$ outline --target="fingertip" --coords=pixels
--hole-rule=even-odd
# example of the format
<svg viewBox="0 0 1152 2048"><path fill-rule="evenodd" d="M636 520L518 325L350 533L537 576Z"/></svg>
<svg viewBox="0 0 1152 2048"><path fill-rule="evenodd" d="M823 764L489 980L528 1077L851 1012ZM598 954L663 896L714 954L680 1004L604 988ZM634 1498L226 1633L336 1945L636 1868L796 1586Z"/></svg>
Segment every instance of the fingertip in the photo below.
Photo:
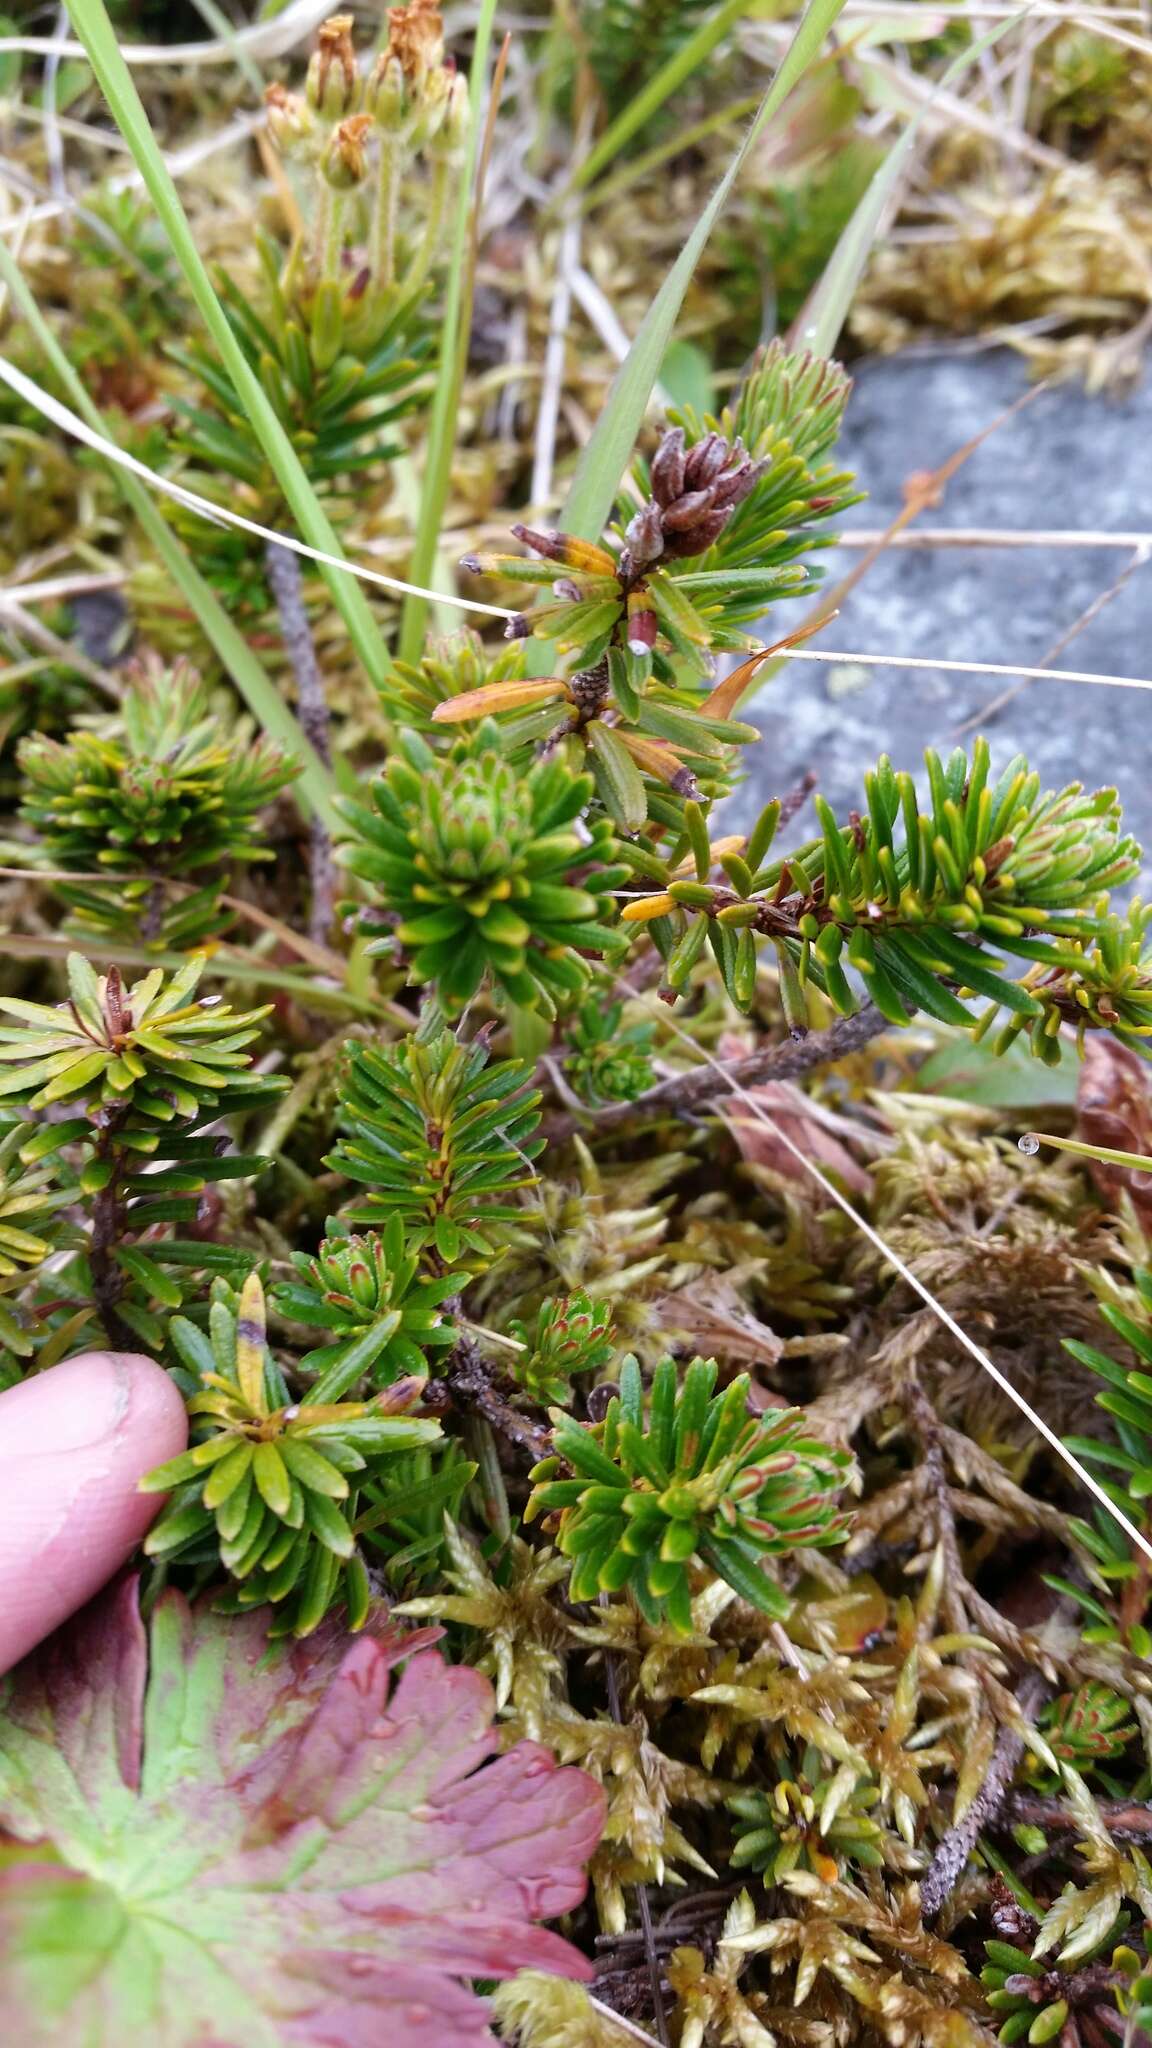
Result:
<svg viewBox="0 0 1152 2048"><path fill-rule="evenodd" d="M168 1374L142 1353L96 1351L81 1354L0 1394L0 1568L7 1594L0 1617L0 1671L4 1670L93 1595L132 1553L157 1513L163 1496L138 1493L138 1481L152 1468L179 1454L187 1440L186 1414L180 1392Z"/></svg>

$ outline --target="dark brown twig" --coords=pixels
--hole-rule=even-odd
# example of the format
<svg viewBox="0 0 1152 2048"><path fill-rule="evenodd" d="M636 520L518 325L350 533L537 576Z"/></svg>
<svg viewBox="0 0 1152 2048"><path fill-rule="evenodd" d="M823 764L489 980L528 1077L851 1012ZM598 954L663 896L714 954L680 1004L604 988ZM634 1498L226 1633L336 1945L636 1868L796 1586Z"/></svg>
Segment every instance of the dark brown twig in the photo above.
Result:
<svg viewBox="0 0 1152 2048"><path fill-rule="evenodd" d="M470 1336L461 1335L449 1356L443 1380L455 1406L465 1413L481 1417L495 1431L528 1455L534 1463L549 1455L551 1448L550 1433L513 1407L496 1389L476 1343Z"/></svg>
<svg viewBox="0 0 1152 2048"><path fill-rule="evenodd" d="M325 767L331 765L331 719L303 595L299 556L279 543L269 541L265 551L265 567L269 587L277 608L284 647L296 680L299 723L307 739ZM309 937L317 944L325 943L331 926L335 891L335 877L331 837L322 821L314 816L310 823L310 896Z"/></svg>
<svg viewBox="0 0 1152 2048"><path fill-rule="evenodd" d="M653 1115L683 1117L706 1108L717 1095L779 1079L793 1078L863 1048L890 1025L873 1003L867 1003L856 1015L839 1019L826 1030L769 1047L725 1066L705 1065L670 1077L631 1102L618 1103L579 1120L569 1115L549 1122L549 1136L557 1141L571 1135L583 1121L594 1135Z"/></svg>
<svg viewBox="0 0 1152 2048"><path fill-rule="evenodd" d="M635 1885L644 1948L657 2033L663 2048L669 2048L669 2038L663 1996L663 1976L655 1936L647 1887L642 1880ZM612 1649L606 1649L604 1655L606 1688L611 1717L618 1726L623 1725L616 1657ZM609 1605L608 1596L601 1594L599 1600L601 1608Z"/></svg>
<svg viewBox="0 0 1152 2048"><path fill-rule="evenodd" d="M1008 1827L1020 1823L1035 1824L1047 1829L1077 1830L1083 1828L1080 1819L1069 1807L1057 1798L1015 1792L1010 1795L994 1825ZM1096 1800L1097 1808L1110 1834L1123 1839L1152 1840L1152 1805L1122 1800Z"/></svg>
<svg viewBox="0 0 1152 2048"><path fill-rule="evenodd" d="M960 1821L947 1832L937 1848L920 1885L922 1915L928 1921L941 1911L960 1879L981 1832L993 1824L1009 1792L1024 1749L1023 1739L1014 1727L1005 1726L997 1739L982 1787ZM1035 1715L1051 1688L1043 1675L1035 1671L1024 1678L1016 1695L1021 1714L1030 1719Z"/></svg>
<svg viewBox="0 0 1152 2048"><path fill-rule="evenodd" d="M112 1345L131 1351L137 1341L119 1313L118 1304L125 1287L125 1274L114 1255L125 1234L127 1219L127 1198L124 1189L125 1158L117 1136L127 1112L123 1108L96 1112L98 1134L95 1143L95 1160L111 1169L111 1177L93 1198L88 1256L93 1298L107 1339Z"/></svg>

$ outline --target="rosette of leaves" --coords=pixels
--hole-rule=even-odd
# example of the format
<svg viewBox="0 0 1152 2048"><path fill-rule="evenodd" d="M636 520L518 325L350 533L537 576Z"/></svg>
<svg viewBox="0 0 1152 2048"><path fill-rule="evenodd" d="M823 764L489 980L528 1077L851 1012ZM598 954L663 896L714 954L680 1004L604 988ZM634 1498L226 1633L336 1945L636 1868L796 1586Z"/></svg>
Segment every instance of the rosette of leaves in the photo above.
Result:
<svg viewBox="0 0 1152 2048"><path fill-rule="evenodd" d="M834 1504L854 1465L850 1454L809 1435L801 1410L787 1410L766 1419L748 1413L749 1376L742 1375L716 1395L716 1361L694 1359L679 1385L675 1361L662 1359L653 1377L647 1415L640 1364L630 1356L621 1369L619 1394L612 1399L603 1423L587 1427L556 1411L553 1456L536 1466L529 1515L555 1514L558 1548L574 1560L569 1594L576 1601L627 1588L646 1619L655 1624L664 1616L682 1633L692 1631L690 1566L696 1558L757 1608L779 1620L790 1611L790 1600L762 1569L765 1557L801 1546L819 1549L843 1540L849 1520ZM558 1476L565 1465L573 1477Z"/></svg>
<svg viewBox="0 0 1152 2048"><path fill-rule="evenodd" d="M224 737L209 691L186 662L171 667L140 670L126 690L116 719L93 729L74 728L63 742L37 732L23 741L17 754L23 778L22 815L38 834L39 850L50 867L93 877L53 884L81 934L180 948L201 945L227 923L219 902L231 866L269 858L258 823L262 811L298 772L296 766L263 736L255 738L242 721Z"/></svg>
<svg viewBox="0 0 1152 2048"><path fill-rule="evenodd" d="M634 1100L655 1083L651 1054L655 1027L643 1020L623 1026L624 1005L618 1002L604 1005L602 1000L591 996L580 1008L567 1030L569 1052L564 1061L564 1072L572 1087L591 1108L614 1102Z"/></svg>
<svg viewBox="0 0 1152 2048"><path fill-rule="evenodd" d="M1049 1747L1057 1757L1074 1765L1081 1773L1094 1768L1111 1790L1120 1789L1100 1767L1121 1757L1139 1732L1129 1701L1103 1682L1089 1679L1074 1691L1060 1695L1047 1709L1042 1724Z"/></svg>
<svg viewBox="0 0 1152 2048"><path fill-rule="evenodd" d="M387 1047L351 1043L339 1086L341 1138L325 1163L370 1190L345 1206L349 1222L378 1227L399 1216L410 1252L431 1252L444 1268L480 1272L497 1257L525 1213L513 1199L536 1181L531 1166L544 1144L536 1135L541 1095L530 1086L530 1069L520 1061L492 1061L483 1041L459 1042L432 1009L411 1037Z"/></svg>
<svg viewBox="0 0 1152 2048"><path fill-rule="evenodd" d="M751 1868L762 1872L768 1885L780 1884L793 1870L804 1869L831 1884L847 1872L884 1867L883 1830L871 1811L880 1798L879 1789L848 1762L832 1768L814 1745L806 1744L797 1764L785 1768L771 1787L741 1790L726 1801L738 1821L730 1862L733 1868Z"/></svg>
<svg viewBox="0 0 1152 2048"><path fill-rule="evenodd" d="M69 1002L60 1007L1 997L0 1095L46 1117L27 1116L17 1152L28 1169L76 1160L77 1189L87 1213L85 1264L77 1303L94 1302L108 1338L125 1346L135 1339L161 1349L166 1337L158 1311L181 1306L183 1268L243 1270L250 1261L241 1250L167 1237L169 1225L196 1222L205 1188L218 1181L254 1176L266 1163L258 1156L229 1152L229 1138L213 1128L223 1116L265 1106L283 1090L282 1080L252 1076L248 1051L267 1009L236 1014L217 998L195 997L205 962L193 959L171 977L157 968L126 990L116 967L99 976L86 959L68 955ZM56 1104L67 1104L68 1113L56 1119Z"/></svg>
<svg viewBox="0 0 1152 2048"><path fill-rule="evenodd" d="M510 1323L510 1335L529 1348L527 1354L520 1353L510 1369L522 1390L540 1406L565 1405L571 1400L573 1378L579 1375L600 1376L614 1359L616 1346L610 1303L593 1301L584 1291L545 1300L538 1310L534 1332L530 1334L525 1325L517 1321Z"/></svg>
<svg viewBox="0 0 1152 2048"><path fill-rule="evenodd" d="M1034 1956L1031 1945L1039 1933L1039 1921L1022 1910L1017 1916L1020 1932L1015 1940L995 1939L984 1942L987 1963L980 1974L988 2002L998 2022L998 2039L1008 2047L1025 2039L1035 2048L1058 2039L1062 2048L1095 2048L1124 2039L1123 2005L1132 2001L1132 1984L1138 1980L1139 1960L1135 1950L1120 1941L1131 1916L1123 1912L1101 1941L1069 1963Z"/></svg>
<svg viewBox="0 0 1152 2048"><path fill-rule="evenodd" d="M1071 1452L1092 1464L1103 1487L1129 1518L1138 1517L1140 1528L1152 1537L1152 1336L1152 1269L1139 1268L1133 1276L1137 1299L1132 1311L1107 1301L1100 1304L1101 1315L1134 1352L1139 1364L1131 1369L1079 1340L1064 1339L1064 1349L1106 1383L1094 1399L1111 1419L1113 1440L1075 1436L1066 1439ZM1047 1582L1077 1601L1085 1616L1084 1639L1090 1643L1121 1643L1142 1659L1152 1657L1152 1629L1149 1625L1149 1607L1152 1600L1152 1570L1145 1555L1130 1545L1122 1530L1102 1508L1095 1508L1092 1521L1076 1520L1073 1526L1089 1564L1094 1590L1054 1577Z"/></svg>
<svg viewBox="0 0 1152 2048"><path fill-rule="evenodd" d="M24 2048L148 2039L172 2048L245 2043L245 2048L496 2048L472 1982L531 1967L586 1978L591 1967L559 1936L534 1923L574 1910L584 1894L584 1865L603 1827L603 1795L591 1779L531 1741L501 1751L490 1684L476 1670L443 1662L428 1630L403 1633L380 1617L353 1642L332 1622L306 1645L266 1642L263 1615L222 1618L166 1589L144 1625L131 1581L110 1592L6 1681L0 1709L0 1959L8 2034Z"/></svg>
<svg viewBox="0 0 1152 2048"><path fill-rule="evenodd" d="M299 1361L300 1372L319 1375L330 1399L338 1398L364 1378L376 1386L389 1385L404 1376L428 1374L428 1354L451 1346L455 1337L454 1321L442 1313L442 1306L459 1286L455 1276L430 1277L421 1272L419 1256L406 1247L403 1218L394 1213L379 1232L368 1235L328 1234L314 1258L300 1252L292 1256L298 1279L277 1286L272 1293L272 1309L290 1320L330 1332L332 1341L306 1353Z"/></svg>
<svg viewBox="0 0 1152 2048"><path fill-rule="evenodd" d="M182 1316L171 1319L170 1341L182 1361L194 1442L191 1449L145 1476L140 1488L172 1494L144 1544L148 1556L203 1566L218 1558L232 1583L222 1603L230 1610L271 1603L279 1609L270 1632L308 1636L337 1601L343 1601L350 1629L362 1628L371 1606L368 1579L354 1531L361 1474L377 1476L391 1458L439 1437L439 1422L409 1414L426 1382L413 1375L368 1401L342 1401L340 1364L310 1387L306 1403L295 1401L267 1346L263 1286L258 1272L250 1274L233 1309L226 1282L215 1283L207 1333Z"/></svg>
<svg viewBox="0 0 1152 2048"><path fill-rule="evenodd" d="M808 1028L805 988L812 984L845 1016L858 1009L860 985L888 1020L902 1025L917 1008L950 1024L985 1027L960 996L983 996L1027 1026L1032 1052L1050 1064L1060 1060L1059 1014L1005 964L1003 952L1046 967L1060 964L1064 943L1092 938L1101 924L1107 892L1138 873L1140 849L1122 830L1115 790L1085 793L1079 784L1041 794L1039 777L1017 756L993 783L988 745L978 739L970 760L958 749L944 762L928 751L928 808L909 774L895 772L886 756L866 779L867 815L841 827L821 797L814 799L823 834L783 857L771 857L780 805L768 805L740 851L710 845L701 814L687 811L685 844L696 863L696 879L680 879L673 866L682 849L673 849L665 890L625 906L624 919L654 922L654 938L668 960L670 985L681 986L705 943L710 943L733 1001L746 1010L753 1000L759 945L768 944L775 954L785 1015L795 1031ZM711 878L716 864L725 873L723 886Z"/></svg>
<svg viewBox="0 0 1152 2048"><path fill-rule="evenodd" d="M540 759L519 775L498 750L493 728L486 725L447 758L438 758L419 734L403 734L383 776L373 786L373 808L346 803L343 810L358 837L344 853L348 867L379 888L393 931L372 950L406 949L412 982L435 982L438 999L448 1014L458 1011L488 978L515 1004L552 1009L582 993L591 975L588 959L616 949L624 942L602 919L612 913L612 895L627 871L611 865L615 849L611 826L603 817L578 827L592 795L591 778L573 775L556 759Z"/></svg>

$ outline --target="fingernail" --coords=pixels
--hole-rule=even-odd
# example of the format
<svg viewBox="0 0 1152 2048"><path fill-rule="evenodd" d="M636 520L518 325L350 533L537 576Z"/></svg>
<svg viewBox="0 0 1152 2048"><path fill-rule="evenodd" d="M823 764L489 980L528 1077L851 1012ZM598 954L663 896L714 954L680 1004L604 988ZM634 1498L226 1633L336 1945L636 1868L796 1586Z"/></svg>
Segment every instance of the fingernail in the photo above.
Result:
<svg viewBox="0 0 1152 2048"><path fill-rule="evenodd" d="M132 1375L126 1356L104 1352L84 1355L54 1367L50 1374L35 1375L0 1395L0 1461L16 1455L63 1454L91 1448L113 1439L123 1426L131 1409Z"/></svg>

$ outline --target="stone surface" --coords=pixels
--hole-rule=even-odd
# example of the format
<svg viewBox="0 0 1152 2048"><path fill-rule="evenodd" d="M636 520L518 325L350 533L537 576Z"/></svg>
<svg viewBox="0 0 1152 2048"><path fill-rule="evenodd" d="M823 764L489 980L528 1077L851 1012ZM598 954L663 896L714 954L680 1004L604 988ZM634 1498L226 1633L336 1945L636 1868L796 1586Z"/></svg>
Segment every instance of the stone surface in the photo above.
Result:
<svg viewBox="0 0 1152 2048"><path fill-rule="evenodd" d="M749 822L766 798L787 792L809 769L839 815L862 804L862 773L886 749L897 767L920 768L927 744L943 751L972 739L958 730L975 717L992 744L994 769L1023 750L1050 786L1074 779L1120 786L1128 822L1146 846L1152 846L1152 693L1033 680L997 715L978 717L1015 679L793 662L767 685L750 713L766 738L749 756L750 776L725 816L730 828ZM1123 571L1130 553L1100 547L1005 549L888 550L874 565L819 641L834 649L1039 665L1052 645ZM1064 385L1041 393L973 453L920 524L968 528L1152 531L1149 448L1152 435L1151 380L1118 403ZM862 365L849 409L842 453L869 497L843 523L882 529L902 506L904 480L914 471L936 468L1028 388L1023 364L1008 352L960 357L886 359ZM1152 678L1152 562L1137 568L1124 588L1058 657L1055 666ZM830 584L860 560L858 552L840 548L822 556ZM778 606L771 624L777 633L802 620L803 606Z"/></svg>

